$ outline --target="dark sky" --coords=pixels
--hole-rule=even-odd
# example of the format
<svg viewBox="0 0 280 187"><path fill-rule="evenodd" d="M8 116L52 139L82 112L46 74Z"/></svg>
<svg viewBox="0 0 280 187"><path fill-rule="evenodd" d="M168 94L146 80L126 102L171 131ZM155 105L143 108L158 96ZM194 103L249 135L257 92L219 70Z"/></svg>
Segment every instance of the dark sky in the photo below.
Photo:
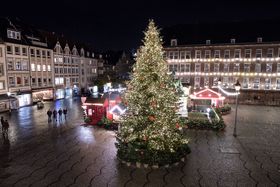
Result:
<svg viewBox="0 0 280 187"><path fill-rule="evenodd" d="M122 49L126 50L138 47L143 37L143 33L150 18L153 18L159 27L164 27L178 24L206 22L233 21L268 19L280 18L279 2L267 0L260 3L256 1L222 0L206 0L208 1L196 0L192 1L188 0L151 1L143 0L139 1L117 0L112 1L100 0L79 0L75 1L69 0L57 1L50 0L26 1L22 0L20 1L11 1L10 5L5 5L10 8L1 11L6 14L17 16L26 22L31 23L40 28L61 33L73 39L77 39L92 44L96 50L104 50L111 49L115 50Z"/></svg>

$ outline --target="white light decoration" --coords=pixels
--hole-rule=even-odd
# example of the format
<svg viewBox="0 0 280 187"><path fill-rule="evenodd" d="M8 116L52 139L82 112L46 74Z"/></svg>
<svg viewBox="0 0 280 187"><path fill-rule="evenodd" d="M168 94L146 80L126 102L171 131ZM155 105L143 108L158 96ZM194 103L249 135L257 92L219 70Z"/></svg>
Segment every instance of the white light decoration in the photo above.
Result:
<svg viewBox="0 0 280 187"><path fill-rule="evenodd" d="M124 114L126 110L127 109L122 110L119 106L120 105L115 105L115 106L111 108L109 112L112 114L112 113L114 110L118 110L120 113L120 115Z"/></svg>
<svg viewBox="0 0 280 187"><path fill-rule="evenodd" d="M218 85L218 89L222 91L222 92L228 96L235 96L241 94L238 92L234 93L228 92L222 88L222 87ZM232 83L231 85L233 85Z"/></svg>

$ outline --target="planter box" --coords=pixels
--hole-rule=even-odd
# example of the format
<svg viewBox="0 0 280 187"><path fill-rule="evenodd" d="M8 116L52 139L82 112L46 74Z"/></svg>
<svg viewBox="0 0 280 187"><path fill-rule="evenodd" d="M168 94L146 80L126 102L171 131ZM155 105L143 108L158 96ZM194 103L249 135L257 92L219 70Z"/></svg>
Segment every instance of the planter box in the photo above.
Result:
<svg viewBox="0 0 280 187"><path fill-rule="evenodd" d="M151 167L156 169L159 168L158 164L154 165Z"/></svg>
<svg viewBox="0 0 280 187"><path fill-rule="evenodd" d="M136 167L139 168L141 167L141 163L137 162L136 163Z"/></svg>
<svg viewBox="0 0 280 187"><path fill-rule="evenodd" d="M130 162L126 162L126 165L129 166L132 164Z"/></svg>
<svg viewBox="0 0 280 187"><path fill-rule="evenodd" d="M150 166L148 164L144 164L144 168L148 168Z"/></svg>

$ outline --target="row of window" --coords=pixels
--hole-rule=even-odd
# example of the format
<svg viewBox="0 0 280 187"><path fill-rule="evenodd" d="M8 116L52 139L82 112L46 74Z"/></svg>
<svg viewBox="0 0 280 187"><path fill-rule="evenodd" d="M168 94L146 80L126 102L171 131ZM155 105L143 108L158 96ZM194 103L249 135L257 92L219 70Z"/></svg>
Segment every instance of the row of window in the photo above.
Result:
<svg viewBox="0 0 280 187"><path fill-rule="evenodd" d="M58 73L63 74L63 73L65 74L69 73L67 74L76 74L74 73L78 74L79 73L79 69L78 68L74 68L68 67L70 68L63 67L65 68L55 68L55 73L58 74Z"/></svg>
<svg viewBox="0 0 280 187"><path fill-rule="evenodd" d="M251 67L252 64L248 63L244 63L243 66L243 72L250 72L250 71L258 73L263 72L272 73L273 65L272 63L266 63L263 67L266 69L262 69L262 65L261 63L256 63L253 70ZM221 63L215 63L211 66L213 67L213 72L230 72L230 69L232 69L232 72L240 72L240 66L243 64L237 63L231 63L233 64L227 63L223 63L223 69L220 68ZM191 72L191 64L189 63L185 63L183 64L170 64L169 67L169 72ZM205 63L203 64L199 63L195 63L194 70L194 72L201 72L203 66L204 68L204 72L210 72L211 63ZM277 63L277 68L276 72L279 73L280 73L280 63Z"/></svg>
<svg viewBox="0 0 280 187"><path fill-rule="evenodd" d="M29 69L28 64L28 60L15 59L15 62L14 60L9 58L8 60L7 58L7 69L13 71L28 71Z"/></svg>
<svg viewBox="0 0 280 187"><path fill-rule="evenodd" d="M36 50L32 48L30 50L30 55L31 57L35 57L35 50L36 52L36 57L38 58L42 57L43 58L47 58L45 57L50 58L51 58L51 52L49 50L45 50L37 49Z"/></svg>
<svg viewBox="0 0 280 187"><path fill-rule="evenodd" d="M11 39L21 40L21 33L19 31L9 30L8 28L7 33L7 37Z"/></svg>
<svg viewBox="0 0 280 187"><path fill-rule="evenodd" d="M41 65L37 64L37 67L35 64L31 64L31 71L46 71L50 72L51 70L51 66L49 65Z"/></svg>
<svg viewBox="0 0 280 187"><path fill-rule="evenodd" d="M14 76L9 76L8 78L9 86L11 87L26 86L30 86L29 77L30 76L25 76L18 75Z"/></svg>
<svg viewBox="0 0 280 187"><path fill-rule="evenodd" d="M56 77L55 80L55 85L60 85L64 84L64 78L62 77ZM79 78L75 77L77 78L74 77L74 78L69 79L73 82L71 83L78 83L79 82Z"/></svg>
<svg viewBox="0 0 280 187"><path fill-rule="evenodd" d="M191 51L168 51L170 52L165 52L164 56L165 58L167 57L170 59L190 59L192 58L192 54ZM227 59L232 58L241 58L242 56L241 49L235 49L234 51L226 50L223 51L223 58ZM220 58L222 57L221 52L221 50L215 50L213 51L209 50L205 50L204 53L204 58ZM256 49L254 56L256 58L261 58L265 57L264 52L263 54L263 49ZM252 49L245 49L243 58L251 58L253 57L252 53ZM266 56L267 58L271 58L275 56L273 48L268 48L266 52ZM201 58L202 58L202 51L200 50L195 50L194 57L198 59ZM280 47L278 50L278 57L280 57ZM233 52L233 55L231 55L231 52Z"/></svg>
<svg viewBox="0 0 280 187"><path fill-rule="evenodd" d="M54 50L55 53L60 54L64 53L64 54L68 55L72 54L77 56L79 55L77 49L75 48L72 49L72 52L70 52L70 49L67 45L64 50L64 52L60 45L56 45L55 49ZM92 56L90 57L94 58L94 53L87 52L86 55L87 53L87 57L88 57ZM85 53L83 49L81 49L80 53L82 54L79 56L85 56Z"/></svg>
<svg viewBox="0 0 280 187"><path fill-rule="evenodd" d="M271 78L264 78L262 79L257 77L253 78L244 77L240 82L241 84L241 88L244 89L261 89L270 90L274 88L278 90L280 90L280 78L276 78L275 83L275 85L272 85L272 81ZM204 86L211 86L210 83L210 81L211 77L194 77L194 86L195 88L199 88L203 85ZM234 85L239 78L237 77L222 77L222 87L227 88L234 88ZM213 77L212 82L212 86L217 88L218 84L219 77ZM190 77L182 77L182 82L190 82ZM262 82L264 84L261 84L261 80Z"/></svg>
<svg viewBox="0 0 280 187"><path fill-rule="evenodd" d="M50 78L32 78L32 86L49 86L47 85L51 86L52 84L52 79Z"/></svg>

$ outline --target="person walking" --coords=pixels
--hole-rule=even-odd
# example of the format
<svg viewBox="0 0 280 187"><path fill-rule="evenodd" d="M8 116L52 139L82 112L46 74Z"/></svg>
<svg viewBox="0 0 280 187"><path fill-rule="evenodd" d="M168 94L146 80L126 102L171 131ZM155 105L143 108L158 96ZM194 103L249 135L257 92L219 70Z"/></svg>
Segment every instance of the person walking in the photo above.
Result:
<svg viewBox="0 0 280 187"><path fill-rule="evenodd" d="M66 121L67 109L67 108L64 108L63 111L64 117Z"/></svg>
<svg viewBox="0 0 280 187"><path fill-rule="evenodd" d="M60 108L58 112L59 116L59 121L62 121L62 114L63 112L61 108Z"/></svg>
<svg viewBox="0 0 280 187"><path fill-rule="evenodd" d="M53 111L53 118L56 122L57 120L57 112L55 108Z"/></svg>
<svg viewBox="0 0 280 187"><path fill-rule="evenodd" d="M4 132L4 122L5 124L4 118L5 117L1 116L1 120L2 132Z"/></svg>
<svg viewBox="0 0 280 187"><path fill-rule="evenodd" d="M51 122L52 111L50 109L47 111L48 119L48 123Z"/></svg>
<svg viewBox="0 0 280 187"><path fill-rule="evenodd" d="M3 127L4 131L3 129L3 135L7 137L8 137L8 134L9 124L7 120L5 120L4 123Z"/></svg>

